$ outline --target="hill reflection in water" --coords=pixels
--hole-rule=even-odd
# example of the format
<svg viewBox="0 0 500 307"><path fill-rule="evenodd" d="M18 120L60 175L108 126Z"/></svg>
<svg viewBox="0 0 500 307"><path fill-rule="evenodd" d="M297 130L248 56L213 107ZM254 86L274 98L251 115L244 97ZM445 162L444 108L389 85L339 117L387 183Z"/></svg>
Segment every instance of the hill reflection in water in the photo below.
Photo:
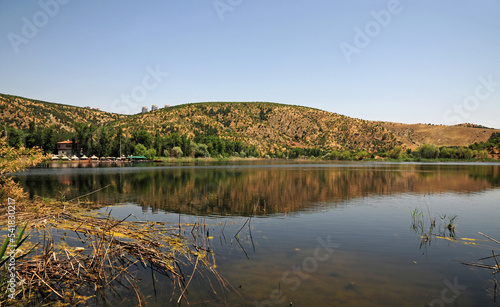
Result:
<svg viewBox="0 0 500 307"><path fill-rule="evenodd" d="M370 196L406 193L422 194L445 193L469 193L487 190L500 185L500 166L496 164L449 164L383 163L317 164L280 164L276 165L230 163L223 165L205 165L86 168L56 168L34 169L15 175L32 197L37 196L71 199L109 185L106 189L86 197L91 200L106 203L120 203L129 202L136 203L148 209L199 215L268 215L318 209L351 199Z"/></svg>

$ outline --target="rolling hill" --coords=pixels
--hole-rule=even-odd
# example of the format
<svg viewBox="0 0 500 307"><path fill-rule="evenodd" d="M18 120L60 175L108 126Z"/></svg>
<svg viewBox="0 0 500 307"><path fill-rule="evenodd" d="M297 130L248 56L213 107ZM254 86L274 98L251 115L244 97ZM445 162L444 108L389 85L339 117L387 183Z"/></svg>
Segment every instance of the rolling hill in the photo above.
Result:
<svg viewBox="0 0 500 307"><path fill-rule="evenodd" d="M105 126L111 128L122 128L125 133L130 135L132 131L145 130L154 135L161 135L175 133L193 138L198 135L213 135L255 146L260 153L281 151L287 148L297 147L301 148L344 149L356 150L363 149L373 152L382 148L392 148L399 145L405 148L415 149L423 144L431 144L439 146L466 146L475 142L483 142L488 140L492 134L500 130L468 124L452 126L420 124L406 124L363 120L307 107L265 102L213 102L185 104L136 115L123 115L60 104L46 102L14 96L0 94L0 116L6 126L18 129L26 129L30 121L35 121L38 126L54 125L59 129L73 132L75 123L91 123L97 126Z"/></svg>
<svg viewBox="0 0 500 307"><path fill-rule="evenodd" d="M0 116L4 124L11 128L20 129L27 129L30 121L34 121L38 126L43 127L54 125L57 129L69 131L74 131L74 122L91 123L98 126L125 117L124 115L105 112L97 110L78 107L63 104L47 102L9 95L0 94Z"/></svg>

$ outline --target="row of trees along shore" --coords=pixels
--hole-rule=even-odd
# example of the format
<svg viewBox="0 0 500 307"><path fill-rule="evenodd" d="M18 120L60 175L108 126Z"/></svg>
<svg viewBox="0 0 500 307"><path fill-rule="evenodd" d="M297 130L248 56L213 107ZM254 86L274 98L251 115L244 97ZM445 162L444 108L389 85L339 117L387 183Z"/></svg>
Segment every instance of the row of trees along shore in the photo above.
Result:
<svg viewBox="0 0 500 307"><path fill-rule="evenodd" d="M380 148L375 152L369 152L365 150L326 150L322 148L295 148L289 147L281 151L267 153L263 155L258 152L255 146L245 144L239 141L233 141L216 136L199 134L192 138L176 133L165 135L153 135L145 130L136 130L127 135L121 128L97 127L91 124L77 123L73 132L62 131L53 126L38 128L31 122L28 129L24 130L9 128L2 129L1 136L7 137L7 141L10 146L19 148L24 147L28 148L39 147L47 153L57 153L57 142L71 140L80 144L85 155L95 155L100 157L126 155L134 155L145 156L150 159L158 157L172 157L176 158L187 157L212 157L216 158L241 157L289 158L290 159L315 157L330 160L356 160L373 159L378 157L399 160L426 160L435 159L466 160L491 158L500 151L500 133L494 133L487 142L475 143L465 147L438 147L433 145L425 144L413 151L399 146L392 148Z"/></svg>

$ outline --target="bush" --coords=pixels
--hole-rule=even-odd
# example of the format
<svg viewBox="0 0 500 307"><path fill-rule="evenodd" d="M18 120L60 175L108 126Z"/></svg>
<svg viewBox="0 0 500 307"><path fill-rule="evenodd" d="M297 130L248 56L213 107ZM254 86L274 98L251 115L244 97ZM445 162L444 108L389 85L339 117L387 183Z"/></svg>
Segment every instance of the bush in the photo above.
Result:
<svg viewBox="0 0 500 307"><path fill-rule="evenodd" d="M425 144L418 149L417 153L421 158L428 159L434 159L438 158L439 154L439 148L433 145Z"/></svg>
<svg viewBox="0 0 500 307"><path fill-rule="evenodd" d="M366 158L370 157L370 155L367 151L363 150L362 150L357 153L356 152L356 157L358 160L362 160Z"/></svg>
<svg viewBox="0 0 500 307"><path fill-rule="evenodd" d="M210 157L210 153L208 151L207 145L205 144L195 143L191 143L191 148L195 158L202 157Z"/></svg>
<svg viewBox="0 0 500 307"><path fill-rule="evenodd" d="M351 152L349 151L343 151L340 156L340 159L343 160L351 160L352 158Z"/></svg>
<svg viewBox="0 0 500 307"><path fill-rule="evenodd" d="M459 147L461 148L458 148L456 153L458 159L464 159L468 160L472 159L473 155L473 151L469 148L463 147Z"/></svg>
<svg viewBox="0 0 500 307"><path fill-rule="evenodd" d="M486 159L490 158L490 157L489 153L485 150L482 150L478 152L476 156L479 159Z"/></svg>
<svg viewBox="0 0 500 307"><path fill-rule="evenodd" d="M137 156L146 156L147 152L147 150L145 146L141 144L137 144L134 149L134 155Z"/></svg>
<svg viewBox="0 0 500 307"><path fill-rule="evenodd" d="M148 159L153 160L156 156L156 150L154 149L150 149L146 151L145 155Z"/></svg>
<svg viewBox="0 0 500 307"><path fill-rule="evenodd" d="M183 152L180 147L173 147L170 151L170 157L172 157L179 158L183 156Z"/></svg>
<svg viewBox="0 0 500 307"><path fill-rule="evenodd" d="M26 197L26 194L21 186L8 175L14 172L20 171L23 169L36 165L44 160L43 152L38 148L26 149L22 147L18 149L10 146L7 143L6 138L0 138L0 145L0 201L3 203L7 203L7 197L13 198L17 201L20 201Z"/></svg>
<svg viewBox="0 0 500 307"><path fill-rule="evenodd" d="M395 159L401 159L403 156L403 151L402 146L396 146L388 154L390 158Z"/></svg>
<svg viewBox="0 0 500 307"><path fill-rule="evenodd" d="M443 147L440 149L439 156L441 158L448 159L452 159L456 158L456 149L447 147Z"/></svg>
<svg viewBox="0 0 500 307"><path fill-rule="evenodd" d="M337 150L334 150L329 153L325 155L325 159L332 160L340 160L341 153Z"/></svg>

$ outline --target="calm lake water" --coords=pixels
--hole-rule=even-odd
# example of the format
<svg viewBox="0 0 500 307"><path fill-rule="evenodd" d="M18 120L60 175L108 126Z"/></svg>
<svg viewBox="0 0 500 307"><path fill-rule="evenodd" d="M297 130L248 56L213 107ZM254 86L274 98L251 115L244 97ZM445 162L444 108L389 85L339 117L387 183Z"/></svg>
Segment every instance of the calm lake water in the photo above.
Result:
<svg viewBox="0 0 500 307"><path fill-rule="evenodd" d="M102 209L121 219L132 213L141 220L176 222L205 222L209 225L218 271L236 290L223 291L215 280L216 296L204 278L193 279L188 296L190 305L199 306L235 305L240 306L318 306L495 306L493 274L490 270L470 267L460 263L490 256L492 249L500 250L500 245L484 239L478 231L500 240L500 164L476 163L356 163L322 164L228 162L219 164L141 165L114 167L72 167L68 164L57 164L53 167L33 169L17 174L16 178L31 196L38 196L71 199L101 188L107 188L86 197L90 200L115 206ZM170 281L162 276L155 276L156 295L153 289L151 274L144 271L140 286L150 306L176 305L171 301ZM420 236L429 231L431 217L437 218L432 232L447 237L451 234L444 226L455 215L455 240L432 236L427 242ZM414 223L411 212L416 209L423 213L422 224ZM250 222L239 232L240 244L233 237L251 216ZM132 296L120 306L134 305Z"/></svg>

